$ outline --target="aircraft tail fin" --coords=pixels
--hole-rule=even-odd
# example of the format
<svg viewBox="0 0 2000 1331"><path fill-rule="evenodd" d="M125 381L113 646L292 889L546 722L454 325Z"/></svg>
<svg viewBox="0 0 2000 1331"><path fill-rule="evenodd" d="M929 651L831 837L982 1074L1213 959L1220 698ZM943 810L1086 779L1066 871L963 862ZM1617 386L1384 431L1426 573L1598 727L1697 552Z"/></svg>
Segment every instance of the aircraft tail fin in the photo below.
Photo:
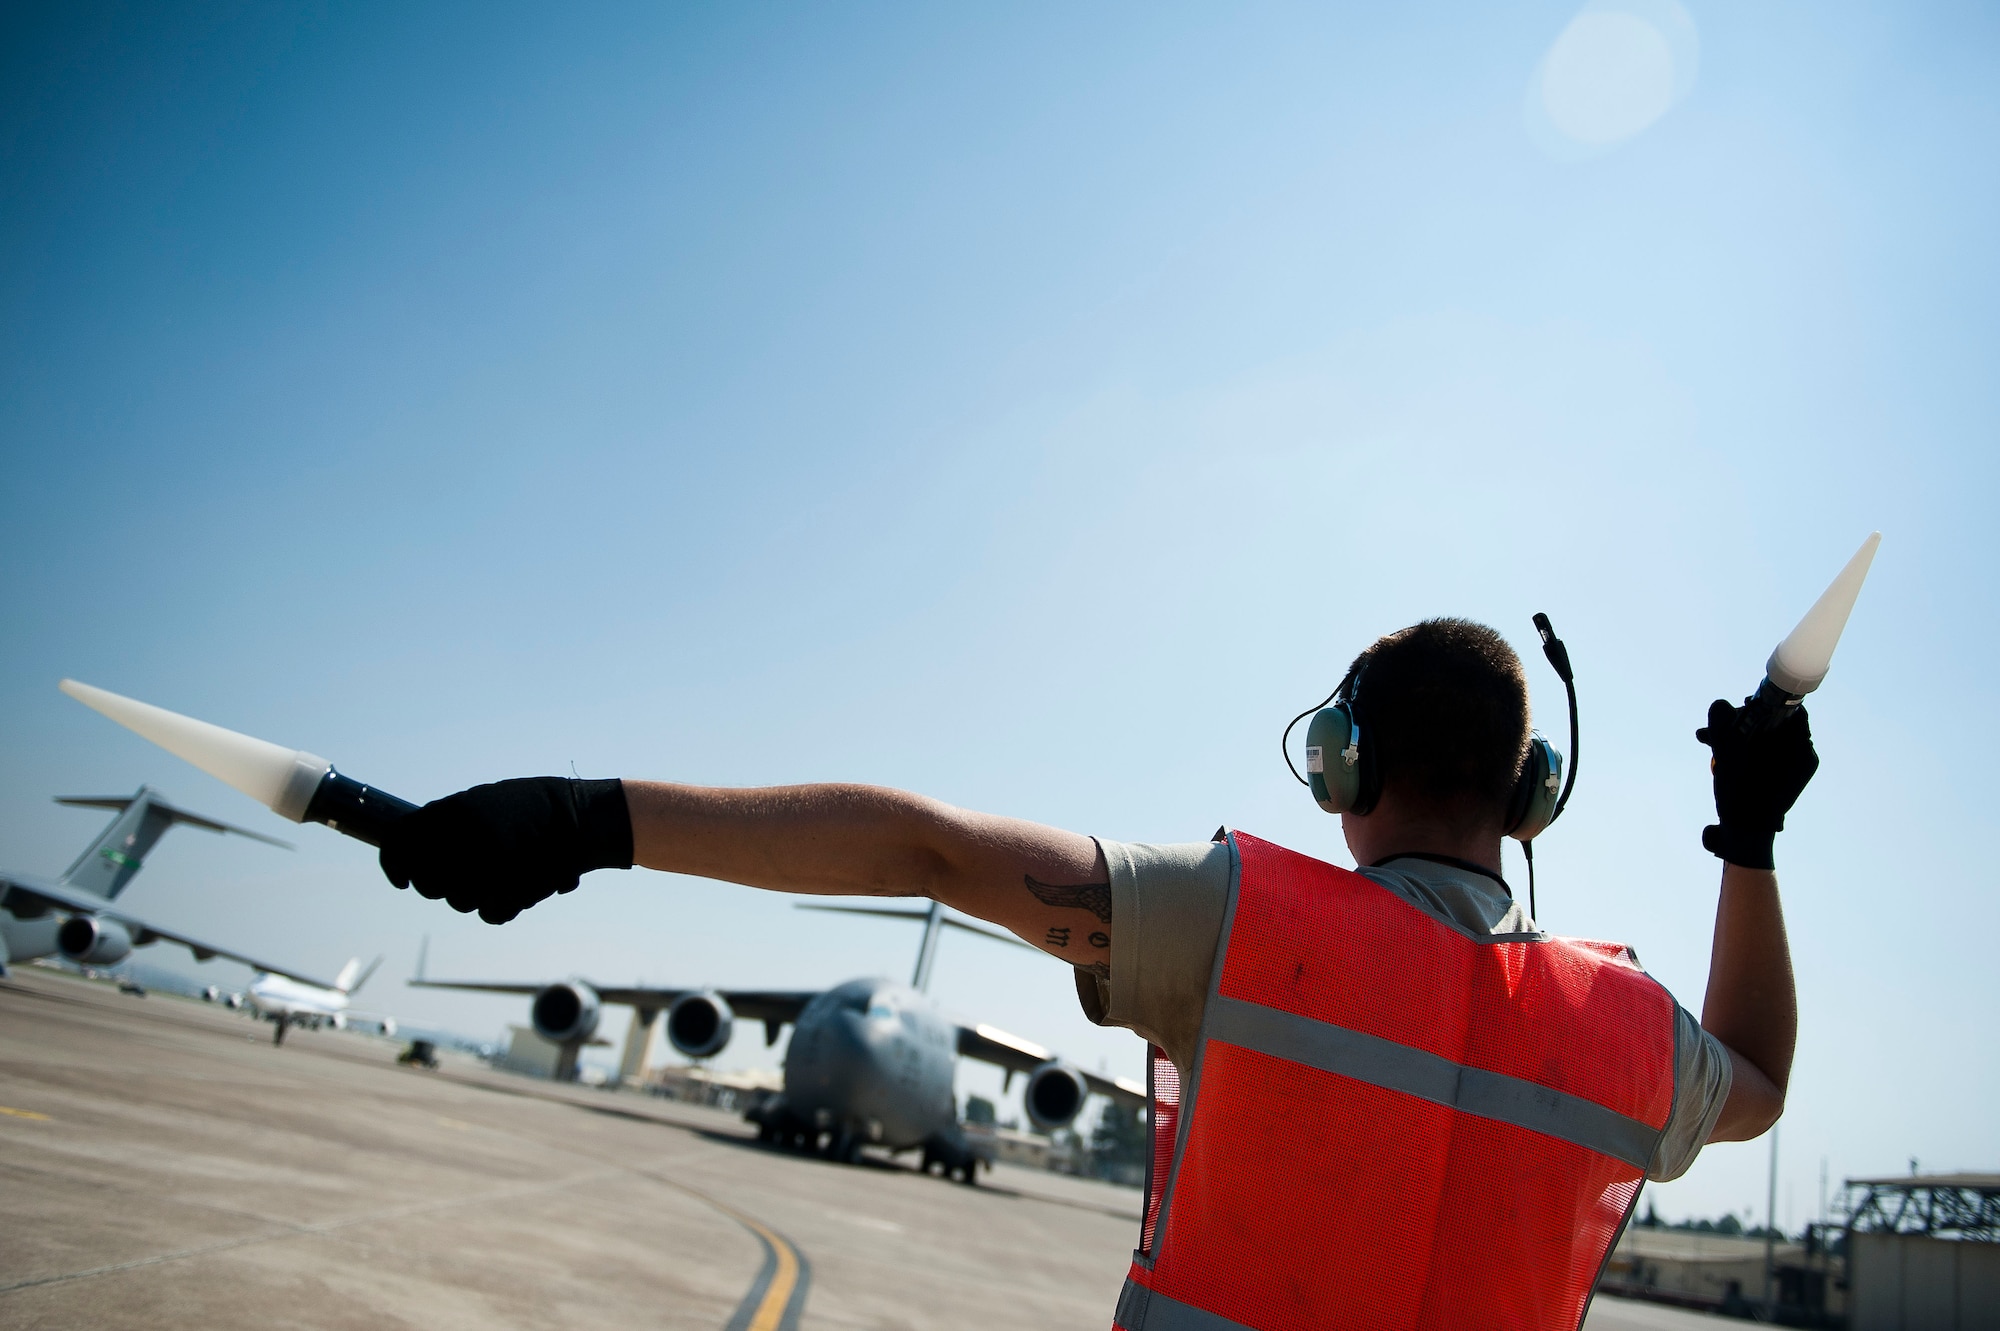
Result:
<svg viewBox="0 0 2000 1331"><path fill-rule="evenodd" d="M351 958L342 969L336 978L333 986L338 992L350 995L359 991L381 964L383 957L379 955L362 971L359 957Z"/></svg>
<svg viewBox="0 0 2000 1331"><path fill-rule="evenodd" d="M237 834L290 849L287 842L176 808L149 786L143 786L131 797L57 797L56 802L69 807L110 809L117 815L64 873L61 884L110 899L116 898L139 872L145 858L166 831L176 824L186 824L219 833Z"/></svg>
<svg viewBox="0 0 2000 1331"><path fill-rule="evenodd" d="M799 904L796 909L872 916L920 921L925 925L911 984L918 990L927 991L939 938L944 928L954 928L1032 950L1036 950L1009 932L973 921L962 920L947 912L940 903L932 902L926 907L874 907L839 904Z"/></svg>

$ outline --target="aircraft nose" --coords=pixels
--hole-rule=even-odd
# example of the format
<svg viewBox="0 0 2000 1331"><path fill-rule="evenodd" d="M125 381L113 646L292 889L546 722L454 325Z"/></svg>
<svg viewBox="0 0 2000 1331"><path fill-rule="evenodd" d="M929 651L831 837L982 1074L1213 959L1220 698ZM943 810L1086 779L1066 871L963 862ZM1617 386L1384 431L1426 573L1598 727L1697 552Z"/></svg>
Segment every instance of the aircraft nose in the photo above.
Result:
<svg viewBox="0 0 2000 1331"><path fill-rule="evenodd" d="M887 1034L882 1028L883 1024L864 1014L844 1012L836 1024L839 1058L856 1071L856 1081L871 1081L884 1065L884 1042Z"/></svg>
<svg viewBox="0 0 2000 1331"><path fill-rule="evenodd" d="M828 1013L807 1032L795 1033L792 1060L788 1060L787 1091L799 1101L801 1109L826 1109L842 1116L872 1112L863 1102L873 1100L873 1090L883 1082L885 1059L881 1035L865 1012L842 1010Z"/></svg>
<svg viewBox="0 0 2000 1331"><path fill-rule="evenodd" d="M859 1014L835 1010L795 1034L791 1048L800 1090L810 1091L826 1097L844 1098L857 1075L871 1060L871 1051L863 1029L866 1020Z"/></svg>

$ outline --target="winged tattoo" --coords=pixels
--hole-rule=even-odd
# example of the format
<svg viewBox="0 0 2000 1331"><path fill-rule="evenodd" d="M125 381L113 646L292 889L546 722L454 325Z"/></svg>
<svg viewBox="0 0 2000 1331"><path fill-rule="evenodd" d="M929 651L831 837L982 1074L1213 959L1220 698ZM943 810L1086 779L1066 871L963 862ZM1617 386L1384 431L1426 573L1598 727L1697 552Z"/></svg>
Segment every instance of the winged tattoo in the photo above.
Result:
<svg viewBox="0 0 2000 1331"><path fill-rule="evenodd" d="M1051 907L1084 909L1092 912L1099 920L1108 925L1112 920L1110 886L1109 882L1068 885L1046 884L1029 875L1024 875L1024 881L1029 891L1042 903Z"/></svg>

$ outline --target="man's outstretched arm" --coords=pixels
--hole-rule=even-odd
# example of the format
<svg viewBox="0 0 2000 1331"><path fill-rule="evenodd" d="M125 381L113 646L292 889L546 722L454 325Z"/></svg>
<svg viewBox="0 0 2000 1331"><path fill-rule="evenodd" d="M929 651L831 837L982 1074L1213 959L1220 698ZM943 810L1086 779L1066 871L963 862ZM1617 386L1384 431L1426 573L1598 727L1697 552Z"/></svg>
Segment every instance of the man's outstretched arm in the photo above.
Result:
<svg viewBox="0 0 2000 1331"><path fill-rule="evenodd" d="M1092 838L1024 820L972 812L907 792L863 785L825 784L749 789L721 789L629 780L623 783L632 819L635 862L646 867L795 893L927 897L1010 930L1027 942L1081 967L1108 966L1111 922L1109 875L1101 853Z"/></svg>
<svg viewBox="0 0 2000 1331"><path fill-rule="evenodd" d="M752 789L709 788L644 781L582 781L544 776L478 786L429 804L392 826L382 846L382 866L390 880L498 924L551 895L572 890L588 870L634 865L797 893L929 897L1009 929L1033 945L1085 969L1108 966L1111 922L1108 872L1096 844L1088 837L1026 821L964 811L924 797L880 787L828 784Z"/></svg>

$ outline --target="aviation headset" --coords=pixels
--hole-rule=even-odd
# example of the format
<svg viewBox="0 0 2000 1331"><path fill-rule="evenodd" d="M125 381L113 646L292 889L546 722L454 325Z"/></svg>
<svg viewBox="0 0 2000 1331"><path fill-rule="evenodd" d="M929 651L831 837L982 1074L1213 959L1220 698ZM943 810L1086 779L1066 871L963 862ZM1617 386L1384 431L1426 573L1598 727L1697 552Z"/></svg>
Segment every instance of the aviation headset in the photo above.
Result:
<svg viewBox="0 0 2000 1331"><path fill-rule="evenodd" d="M1281 740L1287 766L1325 812L1366 814L1374 808L1381 794L1381 779L1373 744L1366 742L1366 726L1354 700L1360 675L1365 672L1365 658L1352 666L1334 691L1323 702L1291 719ZM1555 636L1547 615L1538 612L1533 618L1546 657L1564 684L1568 706L1571 760L1565 777L1563 755L1538 732L1531 732L1528 752L1508 801L1503 831L1522 843L1529 864L1531 913L1533 909L1533 840L1562 814L1574 785L1578 739L1577 705L1572 670L1565 645ZM1291 758L1288 743L1293 727L1310 715L1306 741L1306 775L1301 776Z"/></svg>

